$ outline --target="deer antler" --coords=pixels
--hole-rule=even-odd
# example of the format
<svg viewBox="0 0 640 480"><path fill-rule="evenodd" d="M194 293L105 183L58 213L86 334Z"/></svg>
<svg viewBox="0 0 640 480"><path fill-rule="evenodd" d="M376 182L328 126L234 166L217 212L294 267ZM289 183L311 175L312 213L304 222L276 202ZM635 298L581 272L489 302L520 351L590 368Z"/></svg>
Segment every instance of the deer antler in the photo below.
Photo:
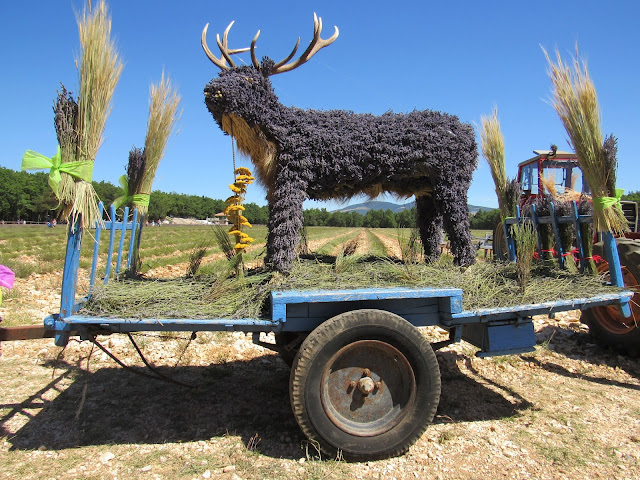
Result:
<svg viewBox="0 0 640 480"><path fill-rule="evenodd" d="M306 62L321 49L329 45L335 41L339 34L338 26L334 26L334 33L329 39L320 39L322 28L322 20L314 12L314 37L305 51L298 59L290 63L288 63L294 56L299 46L300 38L298 38L297 42L290 54L284 59L276 63L268 75L273 75L293 70ZM255 67L259 69L260 65L255 55L255 47L260 31L258 31L252 42L250 47L252 62Z"/></svg>
<svg viewBox="0 0 640 480"><path fill-rule="evenodd" d="M216 35L217 44L221 52L221 58L218 58L212 53L207 44L206 39L209 23L206 24L202 32L201 43L207 57L217 66L223 70L229 69L235 65L231 58L231 55L249 51L249 48L234 49L230 50L228 48L228 34L234 22L232 20L225 30L221 41L219 34ZM229 66L225 63L228 62Z"/></svg>

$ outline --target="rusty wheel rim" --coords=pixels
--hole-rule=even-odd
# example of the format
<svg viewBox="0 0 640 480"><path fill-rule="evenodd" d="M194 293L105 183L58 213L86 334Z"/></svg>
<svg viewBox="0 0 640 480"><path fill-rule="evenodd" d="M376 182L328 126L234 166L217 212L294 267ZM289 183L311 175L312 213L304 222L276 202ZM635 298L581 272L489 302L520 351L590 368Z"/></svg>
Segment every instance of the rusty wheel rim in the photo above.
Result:
<svg viewBox="0 0 640 480"><path fill-rule="evenodd" d="M402 420L415 402L416 392L415 374L407 358L395 347L385 342L374 340L362 340L351 343L339 350L329 361L324 369L320 385L322 406L326 415L336 427L349 434L364 437L379 435L390 430Z"/></svg>
<svg viewBox="0 0 640 480"><path fill-rule="evenodd" d="M638 286L638 280L630 270L624 266L622 266L623 281L626 289L636 292L630 300L630 304L632 311L631 317L627 318L622 315L616 306L608 306L596 307L592 309L592 313L599 325L608 332L615 335L624 335L629 333L638 327L637 320L640 316L640 290ZM609 267L607 262L602 262L597 267L598 273L602 274L605 279L609 280Z"/></svg>

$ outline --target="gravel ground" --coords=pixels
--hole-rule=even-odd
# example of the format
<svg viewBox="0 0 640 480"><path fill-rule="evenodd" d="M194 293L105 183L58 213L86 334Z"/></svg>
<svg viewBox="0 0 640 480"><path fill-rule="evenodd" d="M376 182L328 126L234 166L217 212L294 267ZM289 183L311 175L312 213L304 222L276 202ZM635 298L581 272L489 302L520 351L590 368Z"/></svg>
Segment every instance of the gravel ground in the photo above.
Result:
<svg viewBox="0 0 640 480"><path fill-rule="evenodd" d="M0 479L133 479L328 479L455 479L510 478L640 479L640 362L596 347L575 313L563 313L552 319L538 316L535 320L538 343L535 353L482 360L474 356L475 348L463 342L436 352L443 381L441 401L434 423L405 456L360 464L321 458L301 435L290 410L288 394L289 370L277 355L254 344L243 334L202 334L192 341L164 335L135 337L146 357L162 374L196 388L190 388L136 375L116 365L109 357L86 342L72 342L62 353L50 339L3 344L0 360ZM10 295L0 314L20 305L30 305L28 315L40 320L60 302L55 293L58 279L44 276L18 282L19 295ZM142 364L125 336L115 335L98 339L121 360L142 372ZM434 342L443 336L438 329L425 329L424 333Z"/></svg>

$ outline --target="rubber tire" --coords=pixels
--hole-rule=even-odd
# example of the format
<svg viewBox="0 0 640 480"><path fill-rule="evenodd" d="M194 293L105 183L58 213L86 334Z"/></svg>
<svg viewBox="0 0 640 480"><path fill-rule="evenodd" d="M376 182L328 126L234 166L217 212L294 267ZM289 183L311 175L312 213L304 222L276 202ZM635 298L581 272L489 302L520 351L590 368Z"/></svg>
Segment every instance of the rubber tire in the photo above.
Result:
<svg viewBox="0 0 640 480"><path fill-rule="evenodd" d="M290 378L290 399L294 415L303 433L329 457L335 458L340 454L346 460L374 460L403 454L418 440L434 417L440 398L441 382L438 362L431 346L419 330L401 317L385 311L363 309L341 314L321 324L306 338L300 348L293 365ZM332 421L323 408L321 382L324 372L331 370L330 359L344 347L362 340L376 340L390 345L402 353L408 362L415 378L415 395L410 405L406 405L398 423L383 433L365 437L353 435L341 429Z"/></svg>
<svg viewBox="0 0 640 480"><path fill-rule="evenodd" d="M508 249L504 231L504 226L502 221L495 228L493 234L493 242L492 240L493 248L494 258L499 261L504 261L508 260Z"/></svg>
<svg viewBox="0 0 640 480"><path fill-rule="evenodd" d="M640 322L640 293L636 293L632 298L631 305L633 314L631 319L626 319L610 307L596 307L586 310L582 314L581 321L587 325L591 336L600 346L613 348L620 353L636 357L640 352L640 329L636 322ZM639 292L637 280L633 286L633 278L640 281L640 241L619 237L616 241L621 265L628 270L629 275L625 275L625 286L634 291ZM593 251L594 255L604 256L602 242L594 244ZM606 274L608 266L606 262L600 269L601 274ZM617 329L617 324L624 321L628 328Z"/></svg>

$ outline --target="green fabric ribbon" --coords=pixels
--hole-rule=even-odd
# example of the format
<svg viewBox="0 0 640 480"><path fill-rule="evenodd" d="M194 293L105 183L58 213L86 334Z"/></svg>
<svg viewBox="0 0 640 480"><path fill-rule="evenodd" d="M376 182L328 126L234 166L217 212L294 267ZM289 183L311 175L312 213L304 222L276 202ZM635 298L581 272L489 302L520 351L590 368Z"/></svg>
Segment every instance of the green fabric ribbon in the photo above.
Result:
<svg viewBox="0 0 640 480"><path fill-rule="evenodd" d="M57 194L59 184L61 181L61 171L72 176L91 183L94 162L90 161L79 161L62 163L60 146L58 146L56 154L50 158L31 150L27 150L22 159L21 170L35 170L50 169L48 182L53 191Z"/></svg>
<svg viewBox="0 0 640 480"><path fill-rule="evenodd" d="M150 200L150 194L143 193L131 195L129 193L128 183L128 179L126 175L122 175L119 179L119 182L124 191L124 195L117 198L113 201L113 204L116 209L125 203L131 202L136 205L148 207Z"/></svg>
<svg viewBox="0 0 640 480"><path fill-rule="evenodd" d="M593 204L594 210L598 210L602 211L608 208L612 207L616 205L620 205L620 201L623 194L625 190L616 188L615 191L615 197L593 197Z"/></svg>

